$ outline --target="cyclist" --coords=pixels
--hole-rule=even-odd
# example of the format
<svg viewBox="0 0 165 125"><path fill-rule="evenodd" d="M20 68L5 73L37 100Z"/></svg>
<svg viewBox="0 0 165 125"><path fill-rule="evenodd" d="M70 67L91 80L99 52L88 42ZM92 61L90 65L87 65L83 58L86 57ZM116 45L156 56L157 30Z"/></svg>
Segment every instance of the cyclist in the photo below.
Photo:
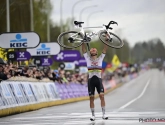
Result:
<svg viewBox="0 0 165 125"><path fill-rule="evenodd" d="M105 114L105 105L104 94L104 90L102 82L101 74L102 66L102 62L105 56L107 48L108 48L108 46L104 44L104 48L101 55L98 58L97 55L98 57L98 52L96 48L91 48L90 51L90 55L88 55L86 50L85 43L83 43L82 46L82 52L85 54L83 54L85 59L87 63L88 71L89 75L88 84L88 91L90 98L90 106L92 114L92 117L89 119L92 121L96 120L95 119L94 101L95 88L96 86L97 90L97 91L99 95L101 102L101 106L103 115L102 118L104 119L108 119L108 118Z"/></svg>

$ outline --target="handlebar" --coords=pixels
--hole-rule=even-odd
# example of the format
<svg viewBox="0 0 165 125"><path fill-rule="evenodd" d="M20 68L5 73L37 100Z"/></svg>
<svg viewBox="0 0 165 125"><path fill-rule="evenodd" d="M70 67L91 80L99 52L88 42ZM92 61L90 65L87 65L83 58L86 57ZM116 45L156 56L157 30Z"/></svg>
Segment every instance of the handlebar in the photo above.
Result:
<svg viewBox="0 0 165 125"><path fill-rule="evenodd" d="M85 22L74 21L74 23L77 27L77 24L80 28L82 26L80 25L84 23Z"/></svg>
<svg viewBox="0 0 165 125"><path fill-rule="evenodd" d="M111 29L112 31L113 28L109 26L112 24L117 24L118 26L118 23L114 21L111 21L107 24L109 25L102 25L106 27L106 29ZM80 25L84 23L84 22L74 21L74 23L76 26L83 27Z"/></svg>
<svg viewBox="0 0 165 125"><path fill-rule="evenodd" d="M103 25L107 28L105 29L111 29L112 31L113 28L109 26L112 24L117 24L118 26L118 23L114 21L110 21L108 25Z"/></svg>

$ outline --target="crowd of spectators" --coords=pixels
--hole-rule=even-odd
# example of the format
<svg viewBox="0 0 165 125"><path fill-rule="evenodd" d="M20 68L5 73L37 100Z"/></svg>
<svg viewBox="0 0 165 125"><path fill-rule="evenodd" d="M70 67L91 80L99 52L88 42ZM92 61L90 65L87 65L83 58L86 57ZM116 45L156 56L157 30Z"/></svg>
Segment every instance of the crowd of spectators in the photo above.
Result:
<svg viewBox="0 0 165 125"><path fill-rule="evenodd" d="M122 66L118 67L115 71L111 72L107 71L108 72L104 72L103 79L107 81L107 80L111 80L113 78L119 78L120 77L121 78L131 74L135 74L134 73L138 74L139 70L139 67L136 65L129 65L127 66Z"/></svg>
<svg viewBox="0 0 165 125"><path fill-rule="evenodd" d="M83 73L81 74L74 71L66 71L59 68L60 69L55 70L51 70L50 67L49 67L42 69L39 68L35 66L21 66L15 65L11 63L7 64L0 64L0 80L5 80L18 76L23 76L29 78L34 78L40 80L46 78L55 82L64 83L76 83L85 84L87 83L88 75L87 73ZM111 72L104 72L102 75L104 80L110 80L114 77L124 77L129 74L138 73L138 67L136 66L131 65L129 66L122 66L116 69L115 71Z"/></svg>
<svg viewBox="0 0 165 125"><path fill-rule="evenodd" d="M0 80L6 80L12 78L10 77L22 76L30 78L34 78L40 80L44 79L45 78L49 78L47 79L52 80L56 82L63 83L70 83L70 82L83 84L87 83L87 74L83 73L84 74L74 73L76 72L71 73L70 71L66 71L61 69L60 68L56 70L52 70L48 67L43 69L38 68L35 66L21 66L15 65L11 63L9 64L3 64L5 65L0 64Z"/></svg>

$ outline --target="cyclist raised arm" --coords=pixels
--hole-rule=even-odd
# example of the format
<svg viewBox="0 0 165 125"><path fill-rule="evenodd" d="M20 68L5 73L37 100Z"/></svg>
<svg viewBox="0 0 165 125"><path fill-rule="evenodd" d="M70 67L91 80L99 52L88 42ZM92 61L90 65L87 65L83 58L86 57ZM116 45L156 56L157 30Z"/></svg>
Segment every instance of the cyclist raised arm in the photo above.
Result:
<svg viewBox="0 0 165 125"><path fill-rule="evenodd" d="M108 47L105 43L104 46L102 53L105 54L106 54L106 52L108 48ZM111 39L109 35L107 33L106 35L105 38L106 36L105 41L107 42Z"/></svg>
<svg viewBox="0 0 165 125"><path fill-rule="evenodd" d="M85 45L85 43L83 43L82 46L82 52L85 53L87 52Z"/></svg>
<svg viewBox="0 0 165 125"><path fill-rule="evenodd" d="M102 51L103 54L106 54L108 47L105 43L104 46L104 47Z"/></svg>

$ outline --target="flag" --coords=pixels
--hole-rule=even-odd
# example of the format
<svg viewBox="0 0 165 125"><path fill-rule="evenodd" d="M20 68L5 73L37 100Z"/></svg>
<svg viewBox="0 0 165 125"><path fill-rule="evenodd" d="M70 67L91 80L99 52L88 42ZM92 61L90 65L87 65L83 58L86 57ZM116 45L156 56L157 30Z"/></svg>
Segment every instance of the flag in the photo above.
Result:
<svg viewBox="0 0 165 125"><path fill-rule="evenodd" d="M118 57L116 56L118 55L114 55L112 61L112 65L108 67L107 65L107 71L110 72L114 72L121 64L121 63Z"/></svg>
<svg viewBox="0 0 165 125"><path fill-rule="evenodd" d="M28 61L24 61L25 65L28 66L29 62Z"/></svg>
<svg viewBox="0 0 165 125"><path fill-rule="evenodd" d="M112 62L113 66L118 67L122 64L121 63L117 55L115 54L113 57Z"/></svg>

